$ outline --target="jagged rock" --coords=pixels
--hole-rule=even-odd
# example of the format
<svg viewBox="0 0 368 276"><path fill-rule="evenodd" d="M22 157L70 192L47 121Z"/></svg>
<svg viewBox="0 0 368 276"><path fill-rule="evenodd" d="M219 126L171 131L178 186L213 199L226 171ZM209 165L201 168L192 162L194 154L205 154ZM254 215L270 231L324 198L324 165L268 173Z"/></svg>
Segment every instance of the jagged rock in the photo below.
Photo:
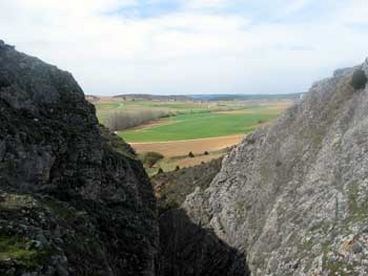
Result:
<svg viewBox="0 0 368 276"><path fill-rule="evenodd" d="M289 109L273 126L259 130L248 137L224 159L222 169L207 189L197 189L193 194L189 195L183 205L191 221L211 230L228 244L246 255L252 275L366 275L368 271L368 234L366 230L368 217L368 88L356 91L351 84L353 73L356 69L363 69L367 74L368 62L361 66L337 71L333 77L314 84L309 93L304 96L302 102Z"/></svg>
<svg viewBox="0 0 368 276"><path fill-rule="evenodd" d="M0 260L0 275L81 275L154 275L158 248L158 224L156 214L156 204L152 188L142 166L129 146L98 125L94 107L86 101L83 92L71 75L41 61L18 52L0 40Z"/></svg>

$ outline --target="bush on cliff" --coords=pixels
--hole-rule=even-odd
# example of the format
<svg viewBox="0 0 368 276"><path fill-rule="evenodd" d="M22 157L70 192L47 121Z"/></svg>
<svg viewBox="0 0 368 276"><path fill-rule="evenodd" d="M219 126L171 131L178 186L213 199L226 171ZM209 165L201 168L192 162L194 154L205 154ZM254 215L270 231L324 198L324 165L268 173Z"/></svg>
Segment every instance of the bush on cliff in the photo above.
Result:
<svg viewBox="0 0 368 276"><path fill-rule="evenodd" d="M353 74L351 84L356 90L363 89L366 87L367 80L368 80L365 73L362 69L357 69Z"/></svg>

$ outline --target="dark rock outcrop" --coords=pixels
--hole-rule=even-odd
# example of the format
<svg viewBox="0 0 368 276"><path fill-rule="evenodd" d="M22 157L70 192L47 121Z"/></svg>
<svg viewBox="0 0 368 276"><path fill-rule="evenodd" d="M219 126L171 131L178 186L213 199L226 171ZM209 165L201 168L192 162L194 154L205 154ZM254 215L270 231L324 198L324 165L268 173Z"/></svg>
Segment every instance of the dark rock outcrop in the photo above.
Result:
<svg viewBox="0 0 368 276"><path fill-rule="evenodd" d="M26 275L154 275L158 246L158 225L156 215L156 204L152 188L141 164L130 147L98 125L94 107L86 101L83 92L71 75L37 59L15 51L13 47L7 45L0 41L0 275L22 275L22 273L34 273Z"/></svg>
<svg viewBox="0 0 368 276"><path fill-rule="evenodd" d="M189 195L183 205L191 221L207 229L211 229L219 237L230 245L246 255L249 267L253 275L367 275L368 271L368 93L367 87L359 86L357 91L352 85L354 71L361 69L367 74L368 62L360 66L337 71L332 78L316 83L299 104L289 109L273 126L259 130L248 137L224 159L222 169L206 190L197 189L193 194Z"/></svg>

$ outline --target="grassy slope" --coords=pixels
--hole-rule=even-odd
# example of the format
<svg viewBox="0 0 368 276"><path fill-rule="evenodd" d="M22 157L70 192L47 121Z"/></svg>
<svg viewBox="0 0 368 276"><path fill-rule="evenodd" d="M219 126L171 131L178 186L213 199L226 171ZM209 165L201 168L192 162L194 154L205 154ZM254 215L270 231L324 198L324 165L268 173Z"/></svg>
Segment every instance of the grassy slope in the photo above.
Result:
<svg viewBox="0 0 368 276"><path fill-rule="evenodd" d="M269 121L276 117L279 113L278 111L265 107L251 107L246 110L247 112L230 114L222 113L197 113L180 115L170 118L172 124L169 124L142 129L136 130L131 130L120 132L119 135L129 142L146 142L178 140L194 139L201 138L222 136L246 133L254 130L260 122L264 122Z"/></svg>

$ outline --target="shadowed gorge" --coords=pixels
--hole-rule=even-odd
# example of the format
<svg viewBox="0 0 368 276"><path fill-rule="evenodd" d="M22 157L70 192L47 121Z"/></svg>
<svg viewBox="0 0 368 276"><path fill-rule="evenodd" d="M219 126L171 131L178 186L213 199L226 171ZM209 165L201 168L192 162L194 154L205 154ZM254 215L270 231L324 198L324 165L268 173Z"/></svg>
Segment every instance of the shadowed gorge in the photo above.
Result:
<svg viewBox="0 0 368 276"><path fill-rule="evenodd" d="M191 194L196 189L206 189L220 169L221 165L221 158L207 163L184 169L174 172L165 173L155 176L152 180L158 200L158 204L160 215L159 219L160 231L160 256L157 274L165 276L178 275L236 275L243 276L250 275L244 255L239 252L236 248L232 248L216 236L212 229L206 229L192 222L183 209L177 208L181 206L187 195Z"/></svg>
<svg viewBox="0 0 368 276"><path fill-rule="evenodd" d="M160 217L160 260L158 274L163 276L180 275L192 275L245 276L250 274L245 262L245 257L236 249L229 246L221 240L209 229L204 229L190 221L184 210L174 209L164 213Z"/></svg>

